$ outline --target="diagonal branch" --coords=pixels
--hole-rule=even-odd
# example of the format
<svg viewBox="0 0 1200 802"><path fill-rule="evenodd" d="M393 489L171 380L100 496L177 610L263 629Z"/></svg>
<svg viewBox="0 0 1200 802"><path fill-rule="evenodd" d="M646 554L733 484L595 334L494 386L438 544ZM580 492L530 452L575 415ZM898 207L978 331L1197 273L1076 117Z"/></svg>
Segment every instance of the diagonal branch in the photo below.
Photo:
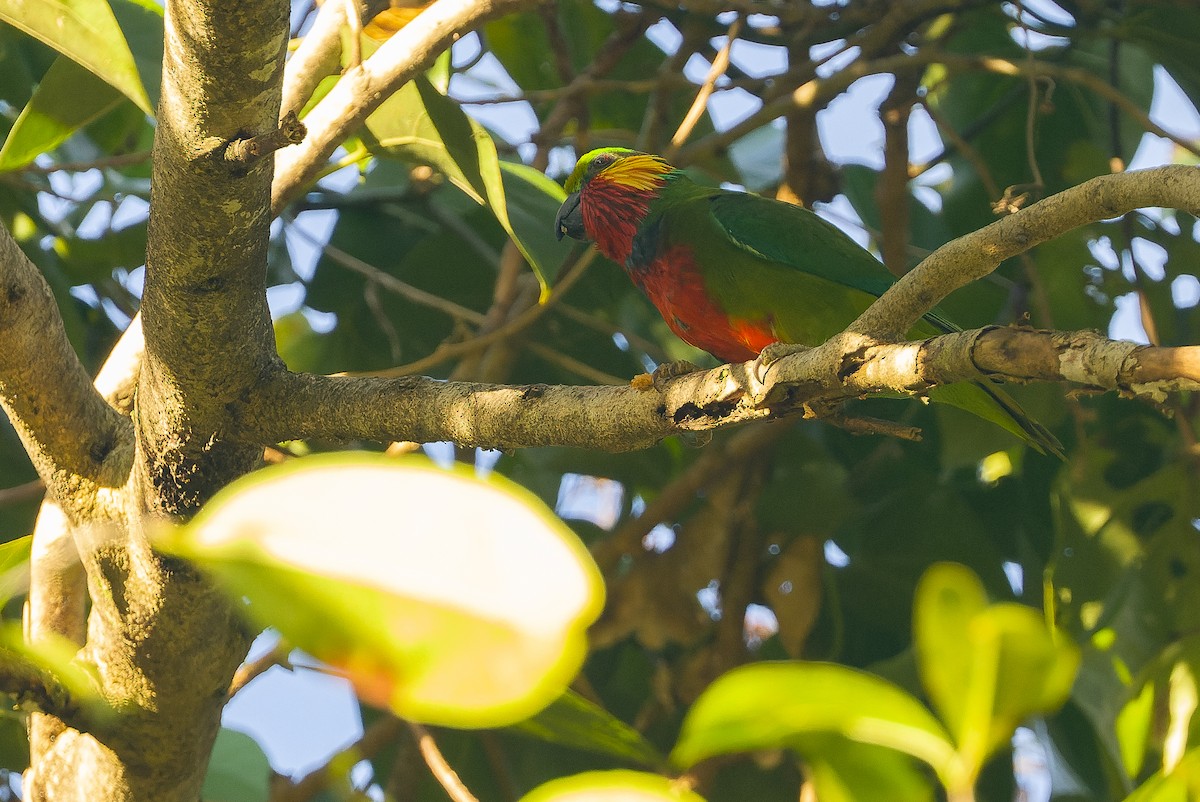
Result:
<svg viewBox="0 0 1200 802"><path fill-rule="evenodd" d="M301 145L280 151L276 160L276 176L272 201L277 213L313 179L342 141L361 126L369 114L397 89L412 78L458 37L494 17L535 6L538 0L483 0L467 3L456 0L437 0L395 34L361 65L348 70L331 90L304 118L310 134Z"/></svg>
<svg viewBox="0 0 1200 802"><path fill-rule="evenodd" d="M848 331L887 340L898 340L923 316L951 292L994 271L1003 261L1075 228L1144 207L1174 207L1195 215L1200 214L1200 168L1174 165L1095 178L1061 192L940 247L893 286L849 327Z"/></svg>
<svg viewBox="0 0 1200 802"><path fill-rule="evenodd" d="M84 516L94 511L98 488L123 485L132 455L130 422L108 405L96 390L69 342L52 291L36 267L30 262L7 230L0 227L0 337L5 345L0 351L0 403L20 436L26 450L52 497L62 500L70 516Z"/></svg>

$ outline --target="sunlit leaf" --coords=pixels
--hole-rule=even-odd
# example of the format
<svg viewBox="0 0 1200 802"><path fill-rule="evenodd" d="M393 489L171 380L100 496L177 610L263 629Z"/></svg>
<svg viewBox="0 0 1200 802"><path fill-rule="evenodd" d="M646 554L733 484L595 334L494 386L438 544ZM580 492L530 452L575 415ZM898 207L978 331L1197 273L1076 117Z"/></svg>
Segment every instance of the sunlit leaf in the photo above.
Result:
<svg viewBox="0 0 1200 802"><path fill-rule="evenodd" d="M1069 695L1081 657L1075 644L1055 639L1036 610L1015 603L988 604L981 582L969 569L958 564L942 563L931 566L917 586L914 625L919 671L932 702L955 737L961 755L972 777L981 770L988 756L1011 737L1017 725L1032 714L1056 710Z"/></svg>
<svg viewBox="0 0 1200 802"><path fill-rule="evenodd" d="M931 802L935 796L927 774L911 757L887 748L856 742L839 735L800 736L791 746L804 756L805 765L820 802L861 802L865 800L887 800L891 802Z"/></svg>
<svg viewBox="0 0 1200 802"><path fill-rule="evenodd" d="M125 36L108 2L104 0L41 0L34 2L19 0L0 0L0 19L28 33L74 61L119 91L148 113L154 112Z"/></svg>
<svg viewBox="0 0 1200 802"><path fill-rule="evenodd" d="M684 782L657 775L625 770L594 771L556 779L539 786L521 798L520 802L619 802L703 802L703 798L689 789Z"/></svg>
<svg viewBox="0 0 1200 802"><path fill-rule="evenodd" d="M1123 802L1188 802L1200 798L1200 747L1187 752L1171 772L1160 771L1148 779L1135 791L1126 798Z"/></svg>
<svg viewBox="0 0 1200 802"><path fill-rule="evenodd" d="M0 544L0 607L9 599L28 588L29 562L32 543L32 535L27 535L22 537Z"/></svg>
<svg viewBox="0 0 1200 802"><path fill-rule="evenodd" d="M0 151L0 170L11 170L27 165L39 155L54 149L78 129L112 109L123 99L120 92L79 64L61 55L42 79L29 102L18 117Z"/></svg>
<svg viewBox="0 0 1200 802"><path fill-rule="evenodd" d="M944 776L954 773L954 750L943 728L917 699L881 678L844 666L812 662L763 662L737 668L720 677L703 692L685 718L681 734L671 758L675 764L685 768L716 754L795 747L803 736L838 735L860 743L888 747L923 760Z"/></svg>
<svg viewBox="0 0 1200 802"><path fill-rule="evenodd" d="M366 131L373 139L372 148L411 161L432 166L475 201L488 207L531 265L544 289L549 285L548 266L539 261L510 221L501 172L494 142L483 126L467 116L455 102L438 92L426 78L418 77L397 91L366 120Z"/></svg>
<svg viewBox="0 0 1200 802"><path fill-rule="evenodd" d="M418 457L401 461L368 454L312 457L254 473L219 494L184 530L166 538L165 546L200 565L235 597L249 599L249 612L261 624L276 627L289 642L345 672L363 699L410 719L462 727L500 726L522 720L559 697L583 661L586 627L596 618L603 603L602 579L586 551L566 526L525 491L501 478L479 480L469 470L445 471Z"/></svg>
<svg viewBox="0 0 1200 802"><path fill-rule="evenodd" d="M505 161L501 161L500 165L511 227L534 259L547 271L557 268L570 253L573 244L556 238L553 224L558 208L565 199L566 193L560 185L542 173L526 165Z"/></svg>

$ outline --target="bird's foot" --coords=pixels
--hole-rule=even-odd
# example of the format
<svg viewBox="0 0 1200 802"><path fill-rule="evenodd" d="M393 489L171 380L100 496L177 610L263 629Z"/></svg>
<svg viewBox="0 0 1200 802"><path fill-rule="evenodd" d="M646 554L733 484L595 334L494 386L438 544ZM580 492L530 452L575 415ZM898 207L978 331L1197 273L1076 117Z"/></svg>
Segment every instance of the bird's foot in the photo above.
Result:
<svg viewBox="0 0 1200 802"><path fill-rule="evenodd" d="M805 351L810 350L809 346L793 343L775 342L764 347L758 356L758 361L761 365L766 366L787 356Z"/></svg>
<svg viewBox="0 0 1200 802"><path fill-rule="evenodd" d="M662 392L668 380L700 370L697 366L685 360L678 360L670 362L659 364L652 373L639 375L632 378L630 384L634 389L645 391L652 389Z"/></svg>
<svg viewBox="0 0 1200 802"><path fill-rule="evenodd" d="M757 358L750 366L751 373L756 380L761 383L766 381L768 372L772 364L788 356L811 349L807 346L793 343L775 342L764 347Z"/></svg>

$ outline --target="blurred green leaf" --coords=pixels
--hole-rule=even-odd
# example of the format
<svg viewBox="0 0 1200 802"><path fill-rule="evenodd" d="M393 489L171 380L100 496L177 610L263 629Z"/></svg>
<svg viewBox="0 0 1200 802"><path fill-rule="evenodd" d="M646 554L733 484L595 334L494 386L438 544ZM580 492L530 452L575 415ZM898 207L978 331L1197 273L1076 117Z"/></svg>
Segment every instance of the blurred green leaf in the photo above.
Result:
<svg viewBox="0 0 1200 802"><path fill-rule="evenodd" d="M1130 41L1138 43L1166 68L1173 78L1194 97L1200 94L1200 43L1191 33L1200 27L1200 10L1186 3L1161 3L1150 0L1136 0L1114 20L1117 30Z"/></svg>
<svg viewBox="0 0 1200 802"><path fill-rule="evenodd" d="M1054 711L1067 699L1079 664L1078 648L1051 634L1035 610L1012 602L989 605L981 583L975 575L962 565L943 563L932 566L917 587L914 618L915 642L922 680L933 703L950 730L972 780L994 750L1009 739L1017 726L1031 714Z"/></svg>
<svg viewBox="0 0 1200 802"><path fill-rule="evenodd" d="M22 625L18 622L5 621L0 624L0 660L22 666L23 670L48 677L63 689L75 707L84 711L94 721L100 722L110 719L114 712L99 692L99 683L93 672L95 668L76 659L80 646L62 637L45 632L36 643L26 643ZM55 702L67 702L66 698Z"/></svg>
<svg viewBox="0 0 1200 802"><path fill-rule="evenodd" d="M104 0L42 0L33 4L17 0L0 0L0 19L28 33L76 62L133 101L148 114L153 114L153 109L127 41L109 3Z"/></svg>
<svg viewBox="0 0 1200 802"><path fill-rule="evenodd" d="M538 787L521 798L520 802L620 802L703 802L703 798L692 791L683 782L656 775L624 770L587 772L550 781Z"/></svg>
<svg viewBox="0 0 1200 802"><path fill-rule="evenodd" d="M944 778L956 773L954 751L944 729L919 701L881 678L843 666L821 663L763 662L731 670L707 687L685 717L679 740L670 756L673 763L685 768L718 754L795 747L805 736L839 735L860 743L887 747L924 760Z"/></svg>
<svg viewBox="0 0 1200 802"><path fill-rule="evenodd" d="M661 765L665 758L639 732L603 708L568 690L565 694L531 718L513 725L513 731L550 742L610 756L651 768Z"/></svg>
<svg viewBox="0 0 1200 802"><path fill-rule="evenodd" d="M9 599L25 591L28 586L29 561L31 552L32 536L31 534L0 544L0 608Z"/></svg>
<svg viewBox="0 0 1200 802"><path fill-rule="evenodd" d="M539 171L520 163L500 161L500 167L511 226L525 246L547 273L547 279L554 278L550 272L562 264L572 249L572 244L561 240L555 235L553 223L559 207L566 196L562 187Z"/></svg>
<svg viewBox="0 0 1200 802"><path fill-rule="evenodd" d="M500 726L520 721L554 701L577 672L585 652L585 628L596 618L603 603L603 585L593 562L577 539L552 513L518 487L498 477L480 481L469 470L445 471L418 457L401 461L370 454L342 454L308 458L256 472L223 490L188 526L163 536L162 546L199 564L236 598L250 599L249 611L260 624L276 627L290 643L346 672L362 699L411 719L462 727Z"/></svg>
<svg viewBox="0 0 1200 802"><path fill-rule="evenodd" d="M1124 800L1124 802L1190 802L1200 797L1200 748L1188 751L1170 771L1161 771L1155 774Z"/></svg>
<svg viewBox="0 0 1200 802"><path fill-rule="evenodd" d="M794 740L791 747L802 754L820 802L861 802L865 800L888 800L892 802L931 802L935 797L928 777L909 756L891 749L858 742L839 735L802 735Z"/></svg>
<svg viewBox="0 0 1200 802"><path fill-rule="evenodd" d="M109 231L97 238L61 237L56 239L54 247L69 281L74 284L98 282L110 277L117 268L132 270L144 264L146 259L147 224L143 221L117 230Z"/></svg>

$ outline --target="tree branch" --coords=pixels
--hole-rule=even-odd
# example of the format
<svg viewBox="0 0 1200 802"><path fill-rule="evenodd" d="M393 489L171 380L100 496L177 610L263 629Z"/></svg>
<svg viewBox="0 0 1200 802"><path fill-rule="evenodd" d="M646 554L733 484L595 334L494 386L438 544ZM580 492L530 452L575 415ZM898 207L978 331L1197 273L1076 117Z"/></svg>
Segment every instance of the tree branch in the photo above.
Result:
<svg viewBox="0 0 1200 802"><path fill-rule="evenodd" d="M32 462L53 497L62 500L69 515L77 517L95 514L96 492L102 486L120 486L127 475L132 456L130 422L112 409L97 392L68 340L50 287L7 230L0 227L0 337L5 345L0 351L0 403L17 431Z"/></svg>
<svg viewBox="0 0 1200 802"><path fill-rule="evenodd" d="M893 286L849 327L847 331L889 341L900 339L924 315L951 292L992 272L1005 260L1068 231L1095 221L1116 217L1134 209L1155 206L1175 208L1200 215L1200 168L1175 165L1094 178L1050 197L940 247Z"/></svg>
<svg viewBox="0 0 1200 802"><path fill-rule="evenodd" d="M466 3L455 0L437 0L396 33L359 67L348 70L331 90L304 118L309 132L303 144L279 152L276 159L276 177L272 200L276 214L313 179L339 144L362 125L369 114L397 89L413 77L456 39L491 18L535 6L538 0L482 0Z"/></svg>
<svg viewBox="0 0 1200 802"><path fill-rule="evenodd" d="M661 400L653 393L639 391L627 386L519 386L440 381L423 377L380 378L281 373L259 387L239 412L243 437L257 437L269 442L310 437L389 442L399 440L422 442L449 440L461 445L499 448L562 445L618 451L647 447L676 431L661 410Z"/></svg>
<svg viewBox="0 0 1200 802"><path fill-rule="evenodd" d="M671 434L720 428L747 421L829 409L837 402L879 393L924 394L932 387L960 381L996 380L1065 382L1159 400L1169 391L1200 388L1200 346L1161 348L1111 340L1089 332L1059 332L993 327L945 335L918 342L889 343L843 334L819 348L807 349L771 363L754 361L699 371L667 381L659 392L628 387L520 386L439 381L422 377L381 379L282 373L261 387L239 415L244 436L276 440L318 437L339 440L407 441L424 442L447 440L463 445L505 449L554 445L620 451L647 447ZM846 342L857 345L842 351Z"/></svg>

